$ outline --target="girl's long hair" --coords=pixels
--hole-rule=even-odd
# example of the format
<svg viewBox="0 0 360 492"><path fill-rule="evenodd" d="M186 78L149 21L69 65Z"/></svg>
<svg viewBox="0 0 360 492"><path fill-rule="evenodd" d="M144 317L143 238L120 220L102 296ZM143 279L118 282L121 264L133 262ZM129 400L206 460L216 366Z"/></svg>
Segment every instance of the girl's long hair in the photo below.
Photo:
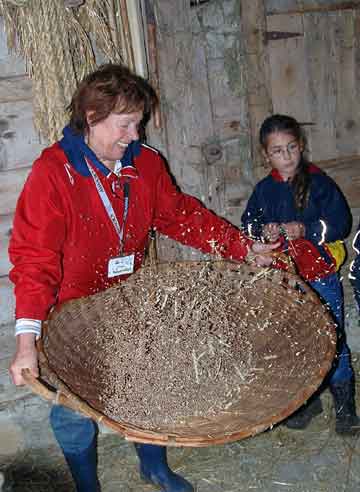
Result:
<svg viewBox="0 0 360 492"><path fill-rule="evenodd" d="M297 120L287 115L275 114L265 119L260 129L259 138L260 144L265 151L267 150L267 142L269 135L276 132L286 133L294 137L299 143L303 143L305 145L306 140L300 125ZM310 189L311 177L309 169L309 163L302 153L300 161L295 175L291 182L292 187L294 194L295 205L298 210L303 210L307 207L310 193Z"/></svg>

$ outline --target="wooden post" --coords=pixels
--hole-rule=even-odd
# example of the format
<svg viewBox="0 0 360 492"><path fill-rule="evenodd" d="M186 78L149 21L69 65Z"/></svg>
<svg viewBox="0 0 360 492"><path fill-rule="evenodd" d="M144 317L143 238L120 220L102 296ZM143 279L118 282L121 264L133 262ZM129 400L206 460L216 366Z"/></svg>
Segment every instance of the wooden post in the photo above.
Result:
<svg viewBox="0 0 360 492"><path fill-rule="evenodd" d="M269 64L264 41L266 29L266 18L264 0L243 0L241 4L242 12L242 24L247 62L248 98L250 130L251 134L253 167L255 178L258 179L264 176L265 172L258 142L258 134L261 123L273 110L272 104L269 71Z"/></svg>

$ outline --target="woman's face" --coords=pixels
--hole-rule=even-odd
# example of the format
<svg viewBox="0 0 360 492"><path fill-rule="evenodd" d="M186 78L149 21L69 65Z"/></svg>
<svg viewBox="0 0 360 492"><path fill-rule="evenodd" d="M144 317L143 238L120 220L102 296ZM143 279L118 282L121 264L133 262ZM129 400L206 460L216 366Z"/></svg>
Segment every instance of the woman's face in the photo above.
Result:
<svg viewBox="0 0 360 492"><path fill-rule="evenodd" d="M87 142L89 146L95 153L99 160L111 168L116 160L121 160L125 152L128 145L134 140L138 140L139 136L138 132L139 126L143 118L143 110L129 113L112 113L105 119L91 126L91 113L87 114L89 125L89 129L87 135Z"/></svg>
<svg viewBox="0 0 360 492"><path fill-rule="evenodd" d="M295 174L301 158L301 154L303 150L303 144L291 134L284 132L273 132L268 135L266 148L262 150L266 161L272 166L272 168L277 170L285 181L286 180L293 178Z"/></svg>

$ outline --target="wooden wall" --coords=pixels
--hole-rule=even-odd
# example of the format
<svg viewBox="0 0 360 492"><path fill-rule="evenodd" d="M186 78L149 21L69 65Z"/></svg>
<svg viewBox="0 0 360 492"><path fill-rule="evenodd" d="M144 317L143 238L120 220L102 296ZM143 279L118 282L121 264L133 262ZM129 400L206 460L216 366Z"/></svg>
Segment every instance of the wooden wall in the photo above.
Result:
<svg viewBox="0 0 360 492"><path fill-rule="evenodd" d="M179 186L185 191L197 197L209 207L235 224L239 224L242 211L256 181L265 172L256 152L258 126L266 115L274 110L292 114L305 124L308 133L310 157L333 176L343 190L352 208L355 225L359 220L360 203L359 60L359 10L348 2L341 5L333 0L322 1L310 0L211 0L191 9L188 0L152 0L156 20L159 87L161 99L162 129L151 128L148 142L162 151ZM8 53L4 32L0 24L0 247L0 323L5 323L11 318L13 310L12 289L7 276L9 268L7 245L16 199L34 159L45 145L34 130L32 122L31 84L26 75L23 61ZM163 238L158 244L162 259L198 258L198 253Z"/></svg>
<svg viewBox="0 0 360 492"><path fill-rule="evenodd" d="M13 291L13 286L8 277L10 265L7 253L16 201L35 158L45 146L34 129L32 121L32 104L31 83L25 73L25 65L23 60L9 53L7 47L2 18L0 16L0 389L0 406L6 410L4 414L5 418L1 424L4 431L9 432L9 439L14 425L12 419L15 407L8 402L21 402L31 391L25 387L17 388L9 381L8 368L13 355L15 346L14 327L14 313L15 305ZM34 403L34 412L43 415L45 411Z"/></svg>
<svg viewBox="0 0 360 492"><path fill-rule="evenodd" d="M240 0L213 1L190 9L189 0L153 0L153 4L157 26L157 54L159 65L159 80L162 109L162 129L150 131L149 143L160 149L168 161L170 169L178 184L184 191L197 197L209 207L236 224L240 224L240 217L253 185L251 170L251 145L249 129L246 85L245 48L242 41ZM6 295L1 297L3 306L0 322L7 323L13 314L12 288L7 276L10 265L7 256L8 239L17 198L34 159L45 145L34 131L32 121L31 84L25 75L24 63L8 53L1 25L0 64L2 76L0 80L0 169L1 218L0 229L1 238L0 279ZM159 244L160 256L164 259L199 258L199 253L163 238Z"/></svg>
<svg viewBox="0 0 360 492"><path fill-rule="evenodd" d="M240 0L212 1L191 9L188 0L154 0L157 28L160 92L162 105L163 131L151 133L150 141L163 151L168 160L170 168L182 190L197 197L211 209L236 224L240 224L241 213L250 194L253 185L251 169L251 143L249 130L245 50L241 24L241 9ZM198 253L181 247L172 241L162 238L158 245L161 259L196 258Z"/></svg>
<svg viewBox="0 0 360 492"><path fill-rule="evenodd" d="M13 216L16 205L17 198L35 157L39 154L44 145L39 136L34 129L32 121L32 106L31 83L25 73L25 66L23 60L9 53L7 47L2 18L0 17L0 148L0 325L10 322L14 316L14 304L12 290L12 286L9 281L8 274L10 266L7 251Z"/></svg>

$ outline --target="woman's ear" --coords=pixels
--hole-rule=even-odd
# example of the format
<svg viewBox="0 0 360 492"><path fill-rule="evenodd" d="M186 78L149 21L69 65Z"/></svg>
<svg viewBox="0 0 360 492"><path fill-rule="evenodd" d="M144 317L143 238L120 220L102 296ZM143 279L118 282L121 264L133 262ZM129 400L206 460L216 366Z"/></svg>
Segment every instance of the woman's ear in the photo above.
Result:
<svg viewBox="0 0 360 492"><path fill-rule="evenodd" d="M86 121L89 127L93 125L92 124L93 117L95 113L95 111L91 110L93 111L88 111L84 114L86 114Z"/></svg>

